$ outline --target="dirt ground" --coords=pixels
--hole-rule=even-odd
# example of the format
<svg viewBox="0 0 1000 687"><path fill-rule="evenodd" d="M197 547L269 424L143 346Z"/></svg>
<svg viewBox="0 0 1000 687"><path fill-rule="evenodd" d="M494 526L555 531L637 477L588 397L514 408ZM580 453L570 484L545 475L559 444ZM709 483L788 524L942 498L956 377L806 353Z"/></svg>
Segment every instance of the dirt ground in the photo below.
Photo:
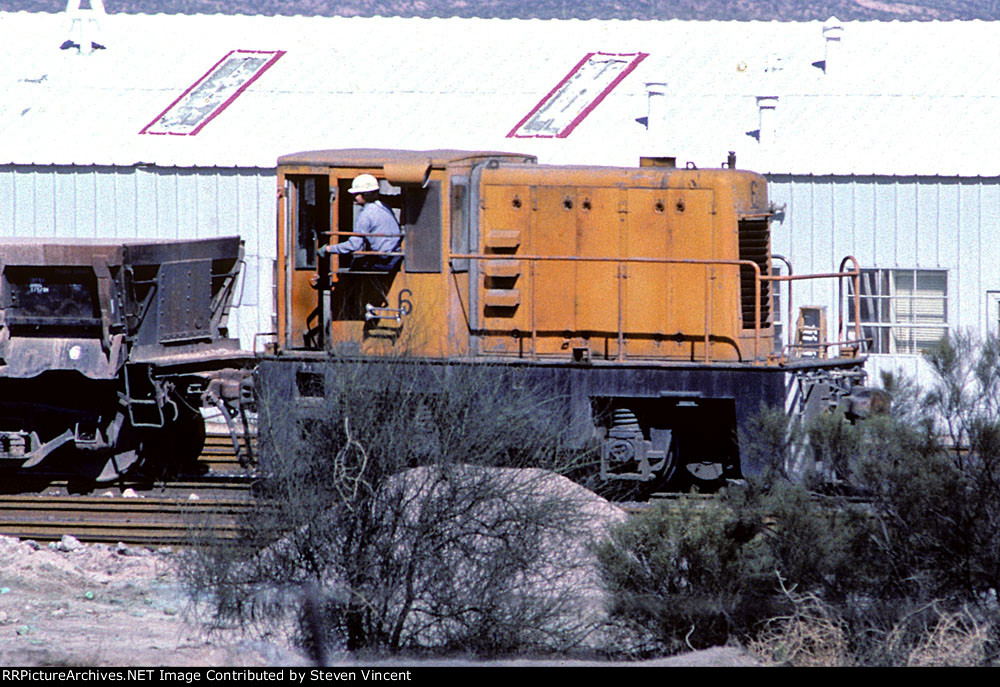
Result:
<svg viewBox="0 0 1000 687"><path fill-rule="evenodd" d="M190 605L173 569L174 554L168 550L154 551L144 548L101 545L81 545L68 540L53 546L0 536L0 663L5 666L235 666L306 665L305 659L285 647L245 640L235 635L208 636L192 618Z"/></svg>
<svg viewBox="0 0 1000 687"><path fill-rule="evenodd" d="M0 665L7 667L59 666L88 667L175 667L196 666L229 667L307 666L309 661L286 644L250 641L234 633L208 635L199 624L174 570L175 555L172 551L96 544L84 545L69 539L49 545L0 536ZM753 666L757 661L739 649L719 648L640 664L650 666ZM448 666L491 665L515 666L538 665L575 666L596 664L591 662L507 660L483 664L472 661L434 660L419 665ZM388 659L379 665L412 664L412 660Z"/></svg>

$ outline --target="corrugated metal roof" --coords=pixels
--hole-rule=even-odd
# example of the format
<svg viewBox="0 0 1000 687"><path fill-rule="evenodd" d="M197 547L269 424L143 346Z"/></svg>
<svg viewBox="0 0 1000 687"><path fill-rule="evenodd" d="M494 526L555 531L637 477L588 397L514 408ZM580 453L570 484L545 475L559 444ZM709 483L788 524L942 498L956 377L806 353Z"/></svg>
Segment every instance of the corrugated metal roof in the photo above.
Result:
<svg viewBox="0 0 1000 687"><path fill-rule="evenodd" d="M544 162L635 165L640 155L673 155L701 166L716 166L734 149L740 166L776 173L997 176L995 124L1000 118L998 22L844 22L839 49L827 65L823 23L279 17L204 15L106 15L95 40L107 47L86 57L60 48L71 26L66 14L0 13L0 163L272 167L279 155L299 150L357 147L512 150L536 155ZM564 138L540 139L507 138L507 134L591 52L649 54ZM194 136L142 135L140 131L233 50L285 52ZM777 96L773 141L758 141L758 96ZM664 83L651 120L646 82Z"/></svg>

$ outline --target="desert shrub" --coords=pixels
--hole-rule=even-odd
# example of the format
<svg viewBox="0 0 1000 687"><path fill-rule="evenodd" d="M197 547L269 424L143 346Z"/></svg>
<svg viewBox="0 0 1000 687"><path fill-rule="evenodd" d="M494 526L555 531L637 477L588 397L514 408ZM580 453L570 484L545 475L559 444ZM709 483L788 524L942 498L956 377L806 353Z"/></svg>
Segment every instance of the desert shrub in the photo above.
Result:
<svg viewBox="0 0 1000 687"><path fill-rule="evenodd" d="M582 507L587 493L553 473L570 469L578 455L564 450L565 420L534 388L499 368L456 368L399 360L332 365L323 404L317 404L306 424L266 423L273 433L260 436L268 470L257 491L258 506L242 526L238 546L201 549L185 565L192 589L211 600L217 621L266 632L292 621L303 644L316 650L329 644L350 650L398 651L432 648L492 654L534 649L573 648L595 631L592 614L579 597L587 585L585 565L589 550L572 548L603 517ZM285 398L260 398L273 417L296 417Z"/></svg>
<svg viewBox="0 0 1000 687"><path fill-rule="evenodd" d="M612 600L610 615L614 620L649 638L642 650L646 653L665 651L673 653L691 648L703 648L724 643L749 618L762 610L756 606L768 572L759 546L753 537L741 542L729 535L741 525L727 507L710 504L702 508L658 506L634 517L614 530L609 539L598 548L598 557Z"/></svg>
<svg viewBox="0 0 1000 687"><path fill-rule="evenodd" d="M804 447L804 437L800 424L792 422L790 416L781 409L762 404L758 410L739 430L740 462L745 473L759 475L759 481L769 485L777 480L789 481L801 472L802 455Z"/></svg>
<svg viewBox="0 0 1000 687"><path fill-rule="evenodd" d="M787 615L772 617L765 622L759 633L749 641L749 649L760 658L765 665L801 667L837 667L852 664L847 629L834 608L814 593L801 594L781 588L790 603L790 610Z"/></svg>
<svg viewBox="0 0 1000 687"><path fill-rule="evenodd" d="M906 422L885 420L867 427L867 450L858 462L855 479L871 499L872 539L888 572L881 593L907 598L919 604L941 603L954 610L965 604L992 603L1000 587L1000 563L995 553L1000 547L1000 377L997 362L1000 357L1000 345L994 337L977 345L965 335L943 339L927 357L935 374L930 387L916 396L919 409Z"/></svg>
<svg viewBox="0 0 1000 687"><path fill-rule="evenodd" d="M962 337L942 341L929 357L936 379L928 389L918 389L910 380L896 376L885 380L902 402L891 414L852 424L835 412L819 416L802 428L777 411L765 410L742 429L741 453L754 463L760 476L727 488L724 497L702 511L681 505L679 514L663 508L620 526L601 553L604 576L615 599L611 614L620 622L641 626L653 644L670 651L736 640L750 642L767 661L785 664L837 664L894 665L941 663L951 645L963 664L988 663L995 654L1000 537L1000 347L992 338L977 346Z"/></svg>
<svg viewBox="0 0 1000 687"><path fill-rule="evenodd" d="M916 638L906 653L906 666L950 666L961 667L978 666L984 664L987 658L992 632L988 624L978 619L967 609L955 611L942 611L932 605L934 613L930 624L925 621L916 633L910 632ZM899 631L890 637L890 645L895 649L904 642L900 639L907 634L902 623L897 627Z"/></svg>
<svg viewBox="0 0 1000 687"><path fill-rule="evenodd" d="M701 501L655 506L617 527L597 551L602 573L612 600L611 618L648 636L646 651L654 649L674 652L717 645L755 637L766 619L790 613L792 604L778 583L783 578L841 599L854 591L864 571L853 558L862 536L863 516L852 507L831 513L800 485L780 481L770 485L754 482L729 488L721 498L709 503Z"/></svg>

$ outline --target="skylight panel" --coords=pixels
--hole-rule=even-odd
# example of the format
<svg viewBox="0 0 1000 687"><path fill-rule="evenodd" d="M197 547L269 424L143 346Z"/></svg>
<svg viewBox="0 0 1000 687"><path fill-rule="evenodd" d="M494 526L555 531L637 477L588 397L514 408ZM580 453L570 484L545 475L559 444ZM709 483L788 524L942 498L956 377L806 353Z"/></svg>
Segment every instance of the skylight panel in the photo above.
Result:
<svg viewBox="0 0 1000 687"><path fill-rule="evenodd" d="M233 50L228 53L204 75L194 83L149 124L141 130L139 134L178 135L193 136L224 110L244 91L283 55L284 51Z"/></svg>
<svg viewBox="0 0 1000 687"><path fill-rule="evenodd" d="M564 138L630 73L647 57L648 53L615 53L593 52L588 54L507 134L507 138Z"/></svg>

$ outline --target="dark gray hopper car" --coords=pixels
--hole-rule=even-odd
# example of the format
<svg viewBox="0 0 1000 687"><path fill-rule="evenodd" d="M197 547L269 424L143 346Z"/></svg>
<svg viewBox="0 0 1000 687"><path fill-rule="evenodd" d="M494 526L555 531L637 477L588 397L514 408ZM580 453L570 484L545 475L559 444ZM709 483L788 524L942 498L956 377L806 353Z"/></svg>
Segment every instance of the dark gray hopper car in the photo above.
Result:
<svg viewBox="0 0 1000 687"><path fill-rule="evenodd" d="M0 239L0 466L29 469L38 466L65 468L89 480L108 481L141 466L159 471L177 471L197 458L204 439L203 406L219 407L229 422L238 414L241 383L253 358L228 334L227 321L242 260L242 243L238 236L195 240L119 241Z"/></svg>

